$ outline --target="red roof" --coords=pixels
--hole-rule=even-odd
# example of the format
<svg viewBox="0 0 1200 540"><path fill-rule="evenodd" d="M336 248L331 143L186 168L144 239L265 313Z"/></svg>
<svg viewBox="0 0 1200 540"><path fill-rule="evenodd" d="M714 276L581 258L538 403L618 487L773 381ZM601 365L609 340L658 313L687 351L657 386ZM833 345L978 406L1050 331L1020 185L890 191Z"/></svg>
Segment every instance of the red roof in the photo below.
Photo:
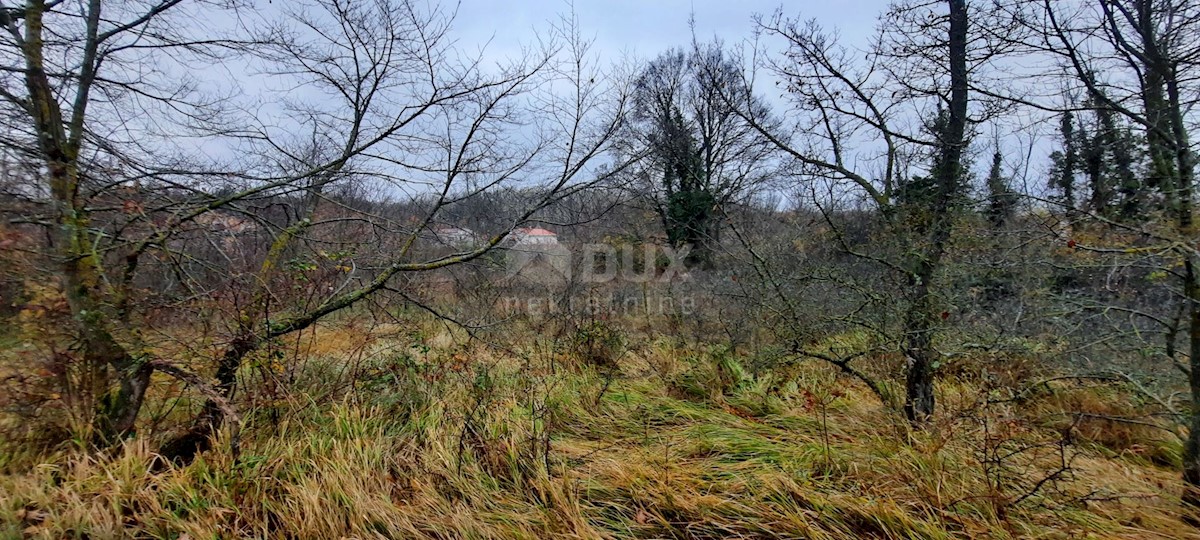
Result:
<svg viewBox="0 0 1200 540"><path fill-rule="evenodd" d="M553 232L546 229L540 228L521 228L516 231L527 236L557 236L557 234Z"/></svg>

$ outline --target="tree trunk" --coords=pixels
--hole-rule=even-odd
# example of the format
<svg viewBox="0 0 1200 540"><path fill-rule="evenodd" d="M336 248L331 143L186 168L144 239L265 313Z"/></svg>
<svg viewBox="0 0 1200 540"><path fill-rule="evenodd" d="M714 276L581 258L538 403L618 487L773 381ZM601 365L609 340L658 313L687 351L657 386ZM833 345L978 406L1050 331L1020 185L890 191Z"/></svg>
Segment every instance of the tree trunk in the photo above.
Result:
<svg viewBox="0 0 1200 540"><path fill-rule="evenodd" d="M179 465L185 465L192 462L196 455L209 449L213 435L217 433L225 419L225 413L220 403L210 397L187 430L162 445L159 452L165 458ZM262 340L251 334L243 334L231 342L219 361L216 372L217 390L221 398L227 401L232 398L236 385L236 377L244 357L258 347Z"/></svg>
<svg viewBox="0 0 1200 540"><path fill-rule="evenodd" d="M914 278L916 291L905 317L906 333L906 347L905 351L907 364L906 381L906 399L904 405L905 416L913 424L920 425L929 419L935 411L934 380L935 353L933 346L934 319L932 313L932 300L929 283L936 265L927 260Z"/></svg>
<svg viewBox="0 0 1200 540"><path fill-rule="evenodd" d="M1196 261L1194 256L1185 252L1184 296L1189 316L1189 342L1190 366L1189 381L1191 400L1189 432L1185 447L1184 470L1185 492L1182 499L1190 506L1200 507L1200 283L1196 271ZM1171 69L1166 75L1173 151L1177 175L1175 203L1178 230L1182 238L1194 238L1192 207L1194 183L1194 167L1180 94L1177 70Z"/></svg>
<svg viewBox="0 0 1200 540"><path fill-rule="evenodd" d="M935 412L934 379L936 352L933 348L933 336L937 322L933 300L932 281L939 267L954 223L951 214L961 190L962 167L961 163L965 142L968 107L968 76L967 65L968 21L966 0L948 0L950 16L948 57L951 79L951 93L947 120L937 132L939 151L933 171L936 187L933 199L925 202L929 211L928 224L929 245L917 261L909 283L913 291L905 318L906 351L907 361L905 413L910 422L920 426Z"/></svg>
<svg viewBox="0 0 1200 540"><path fill-rule="evenodd" d="M86 10L87 39L70 126L65 122L57 91L50 81L44 64L43 14L47 8L43 1L28 2L24 11L24 38L20 44L25 65L24 80L29 96L27 108L38 137L38 151L46 166L46 178L53 203L56 225L53 236L53 250L59 262L58 273L66 301L77 327L85 371L91 380L97 401L93 405L94 442L110 446L132 431L153 371L148 364L130 354L113 336L108 327L108 308L102 288L99 256L93 250L86 201L80 200L80 181L79 160L87 95L95 75L97 35L100 18L100 1L92 0Z"/></svg>
<svg viewBox="0 0 1200 540"><path fill-rule="evenodd" d="M1183 462L1185 488L1182 500L1187 504L1196 507L1200 507L1200 285L1197 281L1194 262L1190 258L1185 265L1185 300L1188 304L1189 324L1189 338L1190 370L1189 379L1191 398L1189 430L1185 447Z"/></svg>
<svg viewBox="0 0 1200 540"><path fill-rule="evenodd" d="M1173 189L1176 171L1172 157L1172 144L1169 138L1170 129L1167 109L1166 86L1169 69L1166 60L1161 54L1152 0L1138 0L1135 5L1138 21L1138 32L1142 40L1141 49L1145 55L1142 85L1142 96L1147 124L1147 147L1151 163L1150 173L1147 182L1151 188L1157 189L1166 196L1168 211L1176 206L1178 193Z"/></svg>
<svg viewBox="0 0 1200 540"><path fill-rule="evenodd" d="M99 400L96 422L96 441L105 447L114 444L132 433L154 370L149 363L132 357L122 351L120 355L109 361L116 376L116 384Z"/></svg>
<svg viewBox="0 0 1200 540"><path fill-rule="evenodd" d="M96 389L93 442L101 446L112 445L133 431L153 369L142 360L134 357L117 341L106 327L106 307L100 299L98 262L89 247L88 220L84 210L76 205L77 177L74 166L60 164L50 167L50 179L55 198L57 230L55 251L60 260L60 270L65 298L77 325L82 348L82 359Z"/></svg>

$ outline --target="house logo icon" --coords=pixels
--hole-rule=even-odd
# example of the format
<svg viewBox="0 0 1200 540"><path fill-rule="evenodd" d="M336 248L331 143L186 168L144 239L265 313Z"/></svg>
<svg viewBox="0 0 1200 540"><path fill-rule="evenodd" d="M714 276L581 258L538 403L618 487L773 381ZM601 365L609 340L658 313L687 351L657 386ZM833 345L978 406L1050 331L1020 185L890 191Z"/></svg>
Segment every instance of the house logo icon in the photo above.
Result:
<svg viewBox="0 0 1200 540"><path fill-rule="evenodd" d="M634 283L642 283L654 281L665 282L687 278L688 272L685 263L689 250L688 245L678 249L660 245L616 246L603 243L579 244L577 254L558 241L557 235L545 228L516 229L506 243L506 277L544 285L564 285L576 278L585 283L604 283L618 280Z"/></svg>
<svg viewBox="0 0 1200 540"><path fill-rule="evenodd" d="M554 232L541 228L522 228L514 231L510 237L511 243L507 250L506 277L513 278L521 278L545 284L564 283L571 279L571 252L567 247L558 242L558 237Z"/></svg>
<svg viewBox="0 0 1200 540"><path fill-rule="evenodd" d="M508 250L507 269L507 277L523 277L531 280L548 284L552 282L565 282L571 278L571 252L566 247L559 244L531 247L515 247Z"/></svg>

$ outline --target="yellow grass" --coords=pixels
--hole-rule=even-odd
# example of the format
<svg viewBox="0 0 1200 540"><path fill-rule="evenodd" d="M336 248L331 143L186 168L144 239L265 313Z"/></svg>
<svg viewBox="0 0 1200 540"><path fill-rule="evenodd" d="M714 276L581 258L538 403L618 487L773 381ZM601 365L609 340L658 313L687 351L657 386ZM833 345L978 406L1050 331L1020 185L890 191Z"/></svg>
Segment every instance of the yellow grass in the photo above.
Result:
<svg viewBox="0 0 1200 540"><path fill-rule="evenodd" d="M0 446L10 464L0 480L0 538L731 538L1200 538L1181 520L1178 473L1143 449L1175 445L1150 431L1131 429L1107 438L1094 426L1081 426L1070 449L1071 471L1064 480L1012 505L1028 485L1057 466L1054 452L1022 452L1005 463L1008 482L998 486L986 477L982 449L1008 441L990 441L979 419L1007 426L1009 436L1028 443L1052 441L1061 434L1053 412L1113 401L1096 388L1061 387L1017 406L977 408L975 384L965 379L947 380L939 389L945 410L927 432L917 434L858 385L817 364L753 374L721 350L693 349L664 340L641 340L621 359L621 374L607 386L604 372L571 360L570 352L528 337L528 347L506 350L456 345L454 336L431 325L420 339L431 349L419 355L390 331L324 328L301 339L305 369L320 370L350 348L392 352L363 355L370 368L356 387L322 401L297 399L306 389L292 389L286 406L270 414L263 404L247 410L240 455L235 459L226 440L192 464L155 473L152 435L134 439L110 458L68 449L30 459L16 457L12 445Z"/></svg>

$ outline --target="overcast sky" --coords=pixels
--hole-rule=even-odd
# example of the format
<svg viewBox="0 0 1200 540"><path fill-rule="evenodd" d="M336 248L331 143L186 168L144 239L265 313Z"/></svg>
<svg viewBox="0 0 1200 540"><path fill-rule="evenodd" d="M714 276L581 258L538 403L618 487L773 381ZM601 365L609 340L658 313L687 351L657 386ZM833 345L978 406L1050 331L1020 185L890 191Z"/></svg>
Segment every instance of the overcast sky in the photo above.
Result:
<svg viewBox="0 0 1200 540"><path fill-rule="evenodd" d="M836 31L841 44L853 48L866 48L875 30L878 17L886 8L890 0L574 0L573 4L584 36L595 39L595 50L604 60L618 61L628 54L635 58L648 59L669 48L687 46L690 41L689 14L694 14L697 36L706 41L715 36L732 46L752 36L754 26L753 17L757 14L769 16L781 7L786 16L803 20L816 19L827 31ZM535 32L573 9L570 0L521 0L517 1L461 0L455 26L461 45L467 48L491 40L487 55L495 57L518 57L520 43L529 41ZM1050 149L1039 146L1033 153L1034 162L1040 162ZM1027 148L1030 142L1015 137L1011 142L1014 148ZM768 41L764 44L770 52L776 52L783 45L777 41ZM1011 163L1012 173L1026 179L1027 169L1019 172L1014 168L1025 166ZM779 106L778 96L763 94L769 102ZM1012 156L1012 161L1021 163L1022 156Z"/></svg>
<svg viewBox="0 0 1200 540"><path fill-rule="evenodd" d="M877 19L888 6L888 0L574 0L460 0L452 29L458 48L468 56L485 46L484 59L504 63L503 58L522 58L521 46L536 43L537 36L572 12L576 15L584 38L594 40L593 52L601 58L601 65L626 59L647 60L672 47L687 47L693 39L689 21L694 16L696 36L704 42L717 37L733 48L753 36L755 15L770 16L780 9L789 18L804 20L815 19L826 31L838 35L840 44L852 48L866 49L877 25ZM779 111L786 107L778 92L764 91L774 86L759 79L756 86L760 96ZM768 53L778 53L784 45L777 39L767 39L762 45ZM454 0L424 0L447 10L454 10ZM1039 148L1032 153L1036 162L1049 153L1048 149ZM1026 148L1032 143L1016 140L1014 148ZM1015 162L1025 157L1013 156Z"/></svg>
<svg viewBox="0 0 1200 540"><path fill-rule="evenodd" d="M688 25L689 13L694 13L698 36L704 41L716 35L731 44L751 36L754 14L770 15L785 2L784 13L805 19L816 18L828 29L839 29L846 45L863 46L874 27L876 17L888 5L886 0L740 0L575 0L574 7L585 37L594 37L597 51L608 59L616 61L624 52L650 58L669 47L686 45L692 37ZM535 28L543 28L560 14L571 12L571 3L566 0L522 0L518 1L462 0L456 25L465 46L471 41L481 42L495 36L490 53L515 52L516 44L528 39Z"/></svg>

